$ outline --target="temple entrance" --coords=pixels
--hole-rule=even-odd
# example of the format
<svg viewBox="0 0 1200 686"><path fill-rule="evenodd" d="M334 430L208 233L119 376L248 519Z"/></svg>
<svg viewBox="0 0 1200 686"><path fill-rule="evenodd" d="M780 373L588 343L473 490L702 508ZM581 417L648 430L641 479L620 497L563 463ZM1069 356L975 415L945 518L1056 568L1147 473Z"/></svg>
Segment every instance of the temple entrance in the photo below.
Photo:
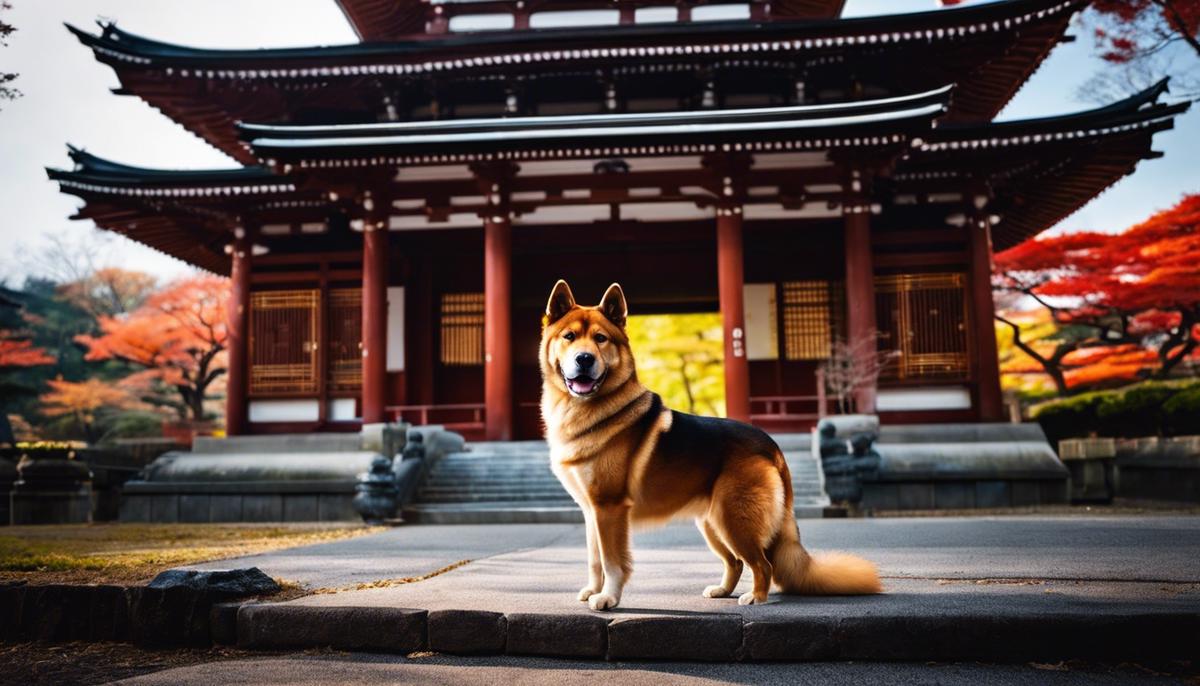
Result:
<svg viewBox="0 0 1200 686"><path fill-rule="evenodd" d="M719 312L638 315L629 317L627 329L636 359L639 379L648 388L660 394L669 408L694 414L720 417L726 416L724 362L724 346L722 334L722 318Z"/></svg>

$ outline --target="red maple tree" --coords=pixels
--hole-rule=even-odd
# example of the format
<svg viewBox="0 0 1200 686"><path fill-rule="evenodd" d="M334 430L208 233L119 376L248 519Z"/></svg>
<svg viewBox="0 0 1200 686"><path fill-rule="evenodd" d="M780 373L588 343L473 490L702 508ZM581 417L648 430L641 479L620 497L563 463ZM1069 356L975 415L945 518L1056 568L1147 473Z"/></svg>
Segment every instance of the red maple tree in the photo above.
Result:
<svg viewBox="0 0 1200 686"><path fill-rule="evenodd" d="M1200 196L1192 194L1173 207L1117 235L1087 232L1031 240L996 255L993 284L998 292L1024 296L1046 308L1063 331L1052 350L1040 349L1021 341L1018 326L1000 313L997 318L1013 330L1015 345L1042 366L1060 392L1114 380L1170 376L1182 361L1196 354L1200 340Z"/></svg>
<svg viewBox="0 0 1200 686"><path fill-rule="evenodd" d="M97 320L102 334L98 336L83 335L75 339L88 347L87 360L119 359L144 369L123 380L128 388L147 388L158 384L172 389L179 400L163 402L174 408L181 419L204 420L204 404L210 387L225 371L223 356L227 339L226 322L227 280L216 276L197 276L176 282L149 297L141 307L127 314L101 317Z"/></svg>
<svg viewBox="0 0 1200 686"><path fill-rule="evenodd" d="M36 346L29 340L11 331L5 330L0 330L0 371L10 368L27 367L53 364L56 360L45 352L42 348Z"/></svg>
<svg viewBox="0 0 1200 686"><path fill-rule="evenodd" d="M1164 78L1170 77L1173 92L1192 98L1200 97L1200 8L1200 0L1093 0L1082 15L1082 26L1093 35L1098 56L1108 65L1081 86L1079 93L1087 99L1108 102L1145 89ZM942 6L962 5L964 0L939 0Z"/></svg>

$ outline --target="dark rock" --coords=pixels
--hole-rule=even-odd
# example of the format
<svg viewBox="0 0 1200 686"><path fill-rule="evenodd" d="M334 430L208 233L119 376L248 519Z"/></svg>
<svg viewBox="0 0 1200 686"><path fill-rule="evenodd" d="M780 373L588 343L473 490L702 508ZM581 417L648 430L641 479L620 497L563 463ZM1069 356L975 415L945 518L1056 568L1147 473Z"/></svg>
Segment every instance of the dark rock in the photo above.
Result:
<svg viewBox="0 0 1200 686"><path fill-rule="evenodd" d="M507 620L503 614L494 612L466 610L431 611L428 618L429 648L433 651L460 654L484 654L503 653L506 647L507 629Z"/></svg>
<svg viewBox="0 0 1200 686"><path fill-rule="evenodd" d="M737 659L742 643L742 618L738 615L703 615L699 616L665 616L616 618L608 626L608 659L645 659L731 661Z"/></svg>
<svg viewBox="0 0 1200 686"><path fill-rule="evenodd" d="M514 613L507 615L508 627L506 652L510 654L602 658L606 655L608 618L597 615L557 615Z"/></svg>
<svg viewBox="0 0 1200 686"><path fill-rule="evenodd" d="M187 570L173 569L162 572L146 587L150 589L162 589L185 588L197 593L206 595L212 601L217 601L251 596L278 593L281 589L277 582L256 567L216 571Z"/></svg>
<svg viewBox="0 0 1200 686"><path fill-rule="evenodd" d="M244 605L238 610L237 623L238 646L245 648L295 648L328 647L346 650L374 650L405 654L426 648L426 611L384 607L327 607L280 604L257 605Z"/></svg>

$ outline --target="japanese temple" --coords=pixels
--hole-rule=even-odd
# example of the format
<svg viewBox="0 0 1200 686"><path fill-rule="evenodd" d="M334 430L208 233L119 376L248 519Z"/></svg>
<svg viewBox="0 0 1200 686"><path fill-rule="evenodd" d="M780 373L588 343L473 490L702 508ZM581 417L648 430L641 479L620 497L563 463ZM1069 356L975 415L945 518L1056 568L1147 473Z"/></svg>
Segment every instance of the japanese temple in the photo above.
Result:
<svg viewBox="0 0 1200 686"><path fill-rule="evenodd" d="M1166 83L1096 110L1000 123L995 117L1061 41L1084 0L1008 0L894 16L841 18L844 0L755 0L739 3L692 0L337 0L362 42L329 47L233 50L196 49L141 37L104 23L97 33L68 27L120 79L115 94L139 97L237 162L227 170L191 171L140 168L71 148L72 170L48 170L51 179L84 202L77 216L203 269L232 277L227 422L229 434L352 430L392 418L451 426L474 438L503 439L540 437L538 347L540 313L554 281L565 277L583 302L595 302L611 281L622 283L634 314L720 312L724 323L726 404L728 415L779 431L807 430L826 409L815 371L839 340L868 341L893 354L876 385L859 390L854 404L890 423L1003 421L989 276L991 256L1063 220L1156 153L1151 143L1188 105L1162 102Z"/></svg>

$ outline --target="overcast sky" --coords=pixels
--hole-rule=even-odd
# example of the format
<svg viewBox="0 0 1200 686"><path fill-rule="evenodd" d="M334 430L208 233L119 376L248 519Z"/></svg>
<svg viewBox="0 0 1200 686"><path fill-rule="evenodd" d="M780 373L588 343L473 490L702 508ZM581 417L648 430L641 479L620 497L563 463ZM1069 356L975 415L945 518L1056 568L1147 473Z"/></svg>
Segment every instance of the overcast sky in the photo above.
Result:
<svg viewBox="0 0 1200 686"><path fill-rule="evenodd" d="M42 269L35 257L44 251L48 236L56 235L75 241L92 230L89 223L68 221L80 201L59 193L42 171L45 166L69 167L67 142L120 162L162 168L198 168L230 166L229 158L134 97L115 96L108 90L119 85L111 69L100 64L63 26L64 21L92 30L98 17L116 19L125 30L157 39L202 47L276 47L337 44L355 41L353 32L333 0L10 0L15 7L3 16L18 29L7 48L0 48L0 71L17 71L24 97L0 109L0 277L13 285ZM1177 129L1157 135L1156 149L1167 151L1166 159L1143 162L1136 173L1113 187L1054 230L1119 230L1175 202L1183 193L1200 191L1200 144L1200 106L1178 119ZM1077 99L1076 87L1099 66L1087 36L1058 48L1001 115L1002 119L1044 116L1091 108L1095 104ZM180 275L189 269L183 263L124 239L113 239L99 257L101 262L148 271L166 279ZM848 16L931 9L936 0L848 0Z"/></svg>

